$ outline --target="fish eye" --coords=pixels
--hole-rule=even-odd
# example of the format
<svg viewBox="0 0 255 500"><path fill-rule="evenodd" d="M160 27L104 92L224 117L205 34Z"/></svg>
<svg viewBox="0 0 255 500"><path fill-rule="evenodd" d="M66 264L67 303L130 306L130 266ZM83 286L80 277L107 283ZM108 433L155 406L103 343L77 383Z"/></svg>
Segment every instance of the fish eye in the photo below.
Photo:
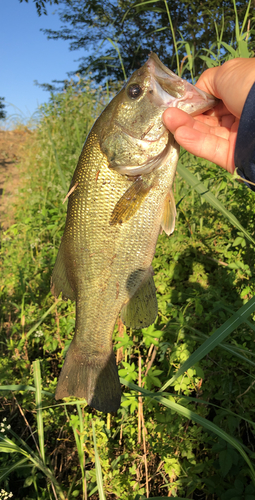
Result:
<svg viewBox="0 0 255 500"><path fill-rule="evenodd" d="M133 84L128 87L128 94L132 99L136 99L137 98L141 95L142 91L142 89L140 85L136 84Z"/></svg>

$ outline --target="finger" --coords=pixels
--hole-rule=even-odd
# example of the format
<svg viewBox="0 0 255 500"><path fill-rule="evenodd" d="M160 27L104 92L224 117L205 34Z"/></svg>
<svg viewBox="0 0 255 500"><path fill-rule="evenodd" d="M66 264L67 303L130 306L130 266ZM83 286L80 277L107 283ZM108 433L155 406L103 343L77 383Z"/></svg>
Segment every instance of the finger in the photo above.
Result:
<svg viewBox="0 0 255 500"><path fill-rule="evenodd" d="M204 115L200 115L194 118L182 111L175 108L171 108L166 110L163 115L163 120L168 129L173 133L178 143L191 153L209 160L216 163L233 174L234 168L234 150L239 121L232 115L220 118ZM225 119L227 126L221 126Z"/></svg>
<svg viewBox="0 0 255 500"><path fill-rule="evenodd" d="M168 108L163 114L162 118L164 123L166 126L170 131L170 132L174 133L177 128L183 125L190 126L188 127L193 127L195 121L194 118L189 115L183 111L176 108Z"/></svg>
<svg viewBox="0 0 255 500"><path fill-rule="evenodd" d="M163 114L163 121L166 126L170 131L173 135L177 129L181 126L186 126L192 128L196 128L199 130L209 133L210 129L209 127L214 127L221 126L221 118L208 116L203 114L193 117L189 115L185 112L176 108L168 108Z"/></svg>
<svg viewBox="0 0 255 500"><path fill-rule="evenodd" d="M199 121L199 122L209 126L211 130L211 133L222 136L220 129L224 129L223 135L225 136L226 131L231 131L232 128L234 124L237 124L237 128L240 120L233 115L231 114L227 114L220 117L215 117L206 115L202 114L204 115L199 115L195 117L195 121ZM215 129L213 132L213 128Z"/></svg>
<svg viewBox="0 0 255 500"><path fill-rule="evenodd" d="M231 128L224 126L212 126L203 122L195 121L193 128L192 126L193 129L205 134L209 135L213 135L229 140L230 135L232 132L232 128Z"/></svg>
<svg viewBox="0 0 255 500"><path fill-rule="evenodd" d="M231 134L228 139L215 135L204 133L199 130L185 126L181 126L176 131L174 136L175 136L176 141L188 151L195 155L206 159L222 167L233 174L235 168L234 163L234 152L236 137L236 133Z"/></svg>
<svg viewBox="0 0 255 500"><path fill-rule="evenodd" d="M202 132L207 133L211 133L223 137L228 138L229 133L233 124L237 121L233 115L229 115L221 117L214 117L202 114L197 116L194 118L187 114L181 110L174 108L169 108L164 112L163 116L163 120L167 128L174 134L177 129L181 126L185 126L196 129Z"/></svg>

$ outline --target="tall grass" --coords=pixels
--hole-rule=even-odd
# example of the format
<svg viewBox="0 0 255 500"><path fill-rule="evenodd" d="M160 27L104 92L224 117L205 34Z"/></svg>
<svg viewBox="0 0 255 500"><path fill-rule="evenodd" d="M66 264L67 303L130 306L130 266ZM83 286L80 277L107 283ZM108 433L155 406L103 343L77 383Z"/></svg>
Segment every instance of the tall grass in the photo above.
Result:
<svg viewBox="0 0 255 500"><path fill-rule="evenodd" d="M4 491L18 499L73 498L140 500L148 498L249 498L255 497L254 449L254 298L254 195L228 174L206 161L195 159L186 153L182 154L175 185L178 221L176 231L170 239L161 234L153 263L159 306L159 315L154 325L138 331L129 331L119 322L114 330L114 341L123 390L122 404L118 414L105 416L86 406L86 402L72 398L61 404L56 404L53 397L62 360L73 334L75 312L73 303L53 299L49 291L50 278L64 226L66 207L63 203L82 144L95 118L107 103L108 95L81 80L75 85L71 83L64 93L52 95L48 104L42 107L40 123L30 139L24 160L27 168L26 182L16 210L16 222L4 233L1 251L1 344L0 390L2 395L2 421L0 425L0 477ZM235 29L241 43L234 50L244 50L244 41L250 56L246 14L241 30ZM205 57L218 64L221 60L220 31L217 40ZM192 50L187 47L188 63L192 72Z"/></svg>
<svg viewBox="0 0 255 500"><path fill-rule="evenodd" d="M17 107L11 103L5 101L6 110L7 114L5 118L0 119L0 130L15 130L26 127L30 130L34 130L39 123L41 115L39 107L32 115L28 112L26 114Z"/></svg>

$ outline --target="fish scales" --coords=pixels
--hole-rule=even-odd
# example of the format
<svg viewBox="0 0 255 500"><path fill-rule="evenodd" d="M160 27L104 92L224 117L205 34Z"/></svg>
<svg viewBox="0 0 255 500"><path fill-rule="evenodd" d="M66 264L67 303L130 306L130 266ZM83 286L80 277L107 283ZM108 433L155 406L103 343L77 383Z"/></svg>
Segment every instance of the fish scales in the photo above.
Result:
<svg viewBox="0 0 255 500"><path fill-rule="evenodd" d="M162 114L167 105L161 106L145 102L145 109L131 106L124 88L99 117L87 138L71 183L66 224L52 278L52 290L57 297L62 290L63 297L76 300L76 316L75 335L67 353L56 391L56 400L71 395L86 399L91 406L105 412L116 411L120 404L121 392L112 344L112 334L118 315L122 309L122 318L128 326L143 327L154 321L157 313L157 305L151 265L160 228L169 225L162 222L165 212L172 217L175 208L168 210L172 199L169 193L173 183L180 147L164 127L162 121ZM152 90L148 75L147 65L141 69L137 78L133 75L130 81L131 90L147 92ZM133 130L137 125L139 129L138 138ZM150 117L146 123L146 113ZM155 66L158 61L154 55ZM132 81L139 81L139 86Z"/></svg>
<svg viewBox="0 0 255 500"><path fill-rule="evenodd" d="M62 242L65 248L66 262L73 262L71 267L69 263L69 280L77 295L76 330L77 341L81 344L84 351L93 353L93 356L104 356L112 353L112 333L117 317L122 306L130 297L130 292L127 288L126 283L129 277L139 269L142 280L146 275L154 254L159 231L164 198L167 193L174 174L165 165L165 175L161 175L161 181L148 195L142 208L126 223L113 226L109 224L112 213L117 202L130 186L131 182L109 168L107 158L101 153L96 137L93 132L88 144L94 153L86 162L86 152L82 158L82 164L78 166L72 183L78 182L78 186L70 198L68 209L67 223ZM83 336L84 330L93 332L92 336ZM99 179L95 178L100 164ZM177 159L178 151L177 147L173 151ZM73 254L78 256L72 261ZM127 242L127 232L130 236Z"/></svg>

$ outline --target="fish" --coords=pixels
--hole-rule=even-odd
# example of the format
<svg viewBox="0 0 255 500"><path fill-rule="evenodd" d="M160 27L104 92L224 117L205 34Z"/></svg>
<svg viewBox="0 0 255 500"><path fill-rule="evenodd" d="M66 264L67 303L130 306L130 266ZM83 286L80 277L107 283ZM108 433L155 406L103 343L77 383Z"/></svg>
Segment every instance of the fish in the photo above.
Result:
<svg viewBox="0 0 255 500"><path fill-rule="evenodd" d="M52 275L51 290L56 298L62 293L62 299L76 301L76 314L75 333L68 350L57 384L55 396L56 400L71 396L85 399L89 406L105 413L118 411L121 401L121 388L112 343L112 335L119 313L123 323L128 327L135 329L145 328L154 322L158 313L156 292L151 265L159 233L163 230L170 236L174 229L176 212L172 188L179 155L179 146L162 121L162 113L169 107L177 107L193 115L204 112L216 104L215 98L207 94L176 75L163 64L155 54L151 53L146 63L134 72L122 89L107 106L94 124L86 140L73 176L68 194L68 207L65 227Z"/></svg>

